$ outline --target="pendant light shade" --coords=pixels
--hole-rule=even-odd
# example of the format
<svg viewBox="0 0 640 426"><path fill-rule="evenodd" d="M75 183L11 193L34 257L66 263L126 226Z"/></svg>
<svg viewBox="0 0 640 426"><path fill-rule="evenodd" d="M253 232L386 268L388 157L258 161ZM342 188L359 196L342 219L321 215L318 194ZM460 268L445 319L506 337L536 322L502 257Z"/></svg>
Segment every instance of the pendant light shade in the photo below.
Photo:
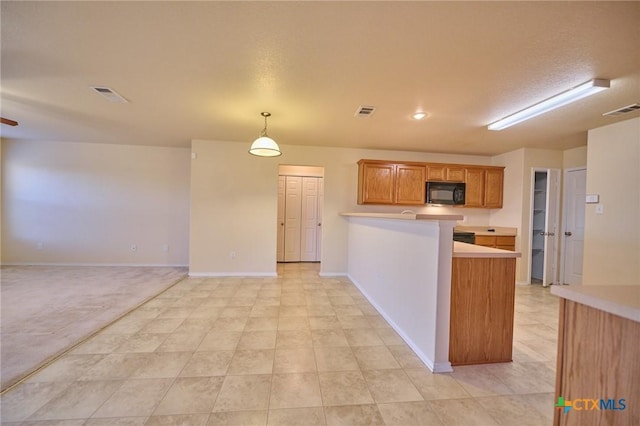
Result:
<svg viewBox="0 0 640 426"><path fill-rule="evenodd" d="M264 128L261 133L261 136L254 141L251 146L249 153L253 155L265 157L272 157L279 156L282 154L276 142L267 135L267 119L271 114L268 112L263 112L260 114L264 117L265 123Z"/></svg>

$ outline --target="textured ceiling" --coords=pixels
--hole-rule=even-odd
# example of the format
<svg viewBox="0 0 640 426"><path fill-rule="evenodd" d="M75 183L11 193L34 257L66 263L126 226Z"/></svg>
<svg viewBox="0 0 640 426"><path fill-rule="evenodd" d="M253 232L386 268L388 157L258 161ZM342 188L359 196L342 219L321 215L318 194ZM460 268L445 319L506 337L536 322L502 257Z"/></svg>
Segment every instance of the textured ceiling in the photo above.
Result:
<svg viewBox="0 0 640 426"><path fill-rule="evenodd" d="M269 134L281 144L355 147L433 152L496 154L523 147L565 149L586 144L586 130L640 115L640 111L618 117L602 117L602 113L640 101L640 2L115 2L1 2L1 116L21 122L18 127L1 126L3 138L177 146L189 146L191 139L231 140L249 144L264 126L260 111L270 111ZM592 78L612 79L611 89L498 133L486 130L488 123ZM131 102L127 104L112 104L88 89L91 84L111 87ZM376 105L377 111L368 119L353 117L359 105ZM408 118L417 108L429 112L429 119L418 122Z"/></svg>

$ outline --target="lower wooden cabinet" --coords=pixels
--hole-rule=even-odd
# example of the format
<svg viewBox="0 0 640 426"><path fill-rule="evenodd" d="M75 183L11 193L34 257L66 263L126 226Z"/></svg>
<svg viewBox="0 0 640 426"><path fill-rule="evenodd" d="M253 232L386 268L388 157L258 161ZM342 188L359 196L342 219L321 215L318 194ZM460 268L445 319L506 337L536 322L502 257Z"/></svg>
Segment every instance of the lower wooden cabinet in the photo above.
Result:
<svg viewBox="0 0 640 426"><path fill-rule="evenodd" d="M640 359L638 344L640 340L640 322L635 321L560 297L558 350L556 366L556 387L554 403L561 397L566 401L578 400L579 404L565 413L561 407L554 410L554 426L640 425ZM591 409L583 398L602 399L609 405L609 409ZM619 402L624 399L625 407Z"/></svg>
<svg viewBox="0 0 640 426"><path fill-rule="evenodd" d="M450 328L449 359L452 365L457 365L502 362L512 361L515 285L515 258L467 258L453 257L452 262Z"/></svg>
<svg viewBox="0 0 640 426"><path fill-rule="evenodd" d="M488 247L496 248L504 250L515 251L515 236L490 236L476 235L475 240L475 244Z"/></svg>

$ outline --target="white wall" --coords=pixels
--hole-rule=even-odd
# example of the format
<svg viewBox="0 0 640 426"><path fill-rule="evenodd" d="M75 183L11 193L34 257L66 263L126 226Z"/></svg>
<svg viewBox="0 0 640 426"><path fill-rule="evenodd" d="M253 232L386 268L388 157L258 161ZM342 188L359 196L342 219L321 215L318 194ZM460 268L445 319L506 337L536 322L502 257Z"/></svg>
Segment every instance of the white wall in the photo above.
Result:
<svg viewBox="0 0 640 426"><path fill-rule="evenodd" d="M357 161L363 158L405 161L444 162L490 165L490 157L356 149L282 145L283 156L274 158L260 158L248 155L248 143L194 140L191 148L198 158L192 160L191 177L190 273L194 275L221 275L238 274L273 275L276 268L277 182L278 164L315 166L324 167L325 202L323 210L323 234L321 264L321 274L345 274L347 270L347 225L338 213L353 211L384 212L398 212L410 208L418 212L450 211L468 216L468 223L488 224L490 210L441 208L422 206L357 206ZM237 255L233 260L229 254L233 251Z"/></svg>
<svg viewBox="0 0 640 426"><path fill-rule="evenodd" d="M588 131L587 177L587 194L598 194L604 210L603 214L595 214L595 204L586 205L585 227L583 285L640 285L640 118L636 118Z"/></svg>
<svg viewBox="0 0 640 426"><path fill-rule="evenodd" d="M587 145L576 148L563 151L563 168L566 169L584 167L586 167L587 163Z"/></svg>
<svg viewBox="0 0 640 426"><path fill-rule="evenodd" d="M452 252L453 247L452 236L453 222L398 220L372 218L348 217L348 275L351 280L402 337L433 372L445 372L452 371L449 359L449 335Z"/></svg>
<svg viewBox="0 0 640 426"><path fill-rule="evenodd" d="M60 142L36 142L4 140L2 144L2 263L7 264L89 264L186 265L188 261L189 183L189 149ZM137 245L137 251L131 251L131 244Z"/></svg>

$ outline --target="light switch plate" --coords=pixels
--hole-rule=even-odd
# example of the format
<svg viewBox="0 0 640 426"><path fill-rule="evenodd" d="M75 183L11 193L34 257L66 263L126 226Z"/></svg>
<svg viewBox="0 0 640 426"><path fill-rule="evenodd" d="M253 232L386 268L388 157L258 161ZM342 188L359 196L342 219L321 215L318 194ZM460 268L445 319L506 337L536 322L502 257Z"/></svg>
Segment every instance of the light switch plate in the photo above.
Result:
<svg viewBox="0 0 640 426"><path fill-rule="evenodd" d="M587 194L586 196L586 200L585 200L587 204L594 204L599 202L599 195L597 194Z"/></svg>

